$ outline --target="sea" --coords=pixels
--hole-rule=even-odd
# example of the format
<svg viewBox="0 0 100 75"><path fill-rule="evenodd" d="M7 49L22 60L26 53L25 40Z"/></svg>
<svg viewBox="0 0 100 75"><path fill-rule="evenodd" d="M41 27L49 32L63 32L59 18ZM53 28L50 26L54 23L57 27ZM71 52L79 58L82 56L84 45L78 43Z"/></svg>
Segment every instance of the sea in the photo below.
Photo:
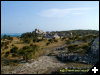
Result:
<svg viewBox="0 0 100 75"><path fill-rule="evenodd" d="M1 38L5 35L9 35L11 37L21 37L21 34L23 33L1 33Z"/></svg>

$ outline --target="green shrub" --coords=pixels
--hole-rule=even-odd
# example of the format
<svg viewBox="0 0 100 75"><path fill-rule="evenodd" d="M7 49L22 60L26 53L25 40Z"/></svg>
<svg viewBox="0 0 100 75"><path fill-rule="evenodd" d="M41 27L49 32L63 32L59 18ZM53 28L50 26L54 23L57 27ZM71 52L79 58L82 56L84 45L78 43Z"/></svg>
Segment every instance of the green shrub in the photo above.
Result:
<svg viewBox="0 0 100 75"><path fill-rule="evenodd" d="M4 42L1 42L1 47L2 47L6 44Z"/></svg>
<svg viewBox="0 0 100 75"><path fill-rule="evenodd" d="M5 49L8 49L8 46L6 44Z"/></svg>
<svg viewBox="0 0 100 75"><path fill-rule="evenodd" d="M66 44L71 44L72 42L70 40L66 40Z"/></svg>
<svg viewBox="0 0 100 75"><path fill-rule="evenodd" d="M63 36L62 41L66 39L66 37L64 37Z"/></svg>
<svg viewBox="0 0 100 75"><path fill-rule="evenodd" d="M15 46L10 50L10 53L17 53L18 48Z"/></svg>
<svg viewBox="0 0 100 75"><path fill-rule="evenodd" d="M49 39L48 41L49 43L58 42L58 40L54 38L53 39Z"/></svg>
<svg viewBox="0 0 100 75"><path fill-rule="evenodd" d="M84 53L88 53L90 48L89 44L84 44L86 45L79 45L81 46L78 46L84 50Z"/></svg>
<svg viewBox="0 0 100 75"><path fill-rule="evenodd" d="M8 57L10 53L8 50L5 54L5 57Z"/></svg>
<svg viewBox="0 0 100 75"><path fill-rule="evenodd" d="M13 38L8 35L7 37L6 33L2 38L3 40L8 39L9 40L13 40Z"/></svg>
<svg viewBox="0 0 100 75"><path fill-rule="evenodd" d="M11 45L14 46L14 44Z"/></svg>
<svg viewBox="0 0 100 75"><path fill-rule="evenodd" d="M5 46L6 48L9 43L9 41L5 41L7 42L1 42L1 47L4 47Z"/></svg>
<svg viewBox="0 0 100 75"><path fill-rule="evenodd" d="M90 48L90 47L89 43L82 43L84 44L74 45L69 45L67 46L69 54L70 52L81 53L88 53Z"/></svg>
<svg viewBox="0 0 100 75"><path fill-rule="evenodd" d="M25 43L30 43L30 39L26 38L23 40Z"/></svg>
<svg viewBox="0 0 100 75"><path fill-rule="evenodd" d="M39 47L38 45L32 45L32 44L29 46L25 46L21 49L18 51L18 55L23 56L23 60L27 61L32 58L36 51L38 51Z"/></svg>
<svg viewBox="0 0 100 75"><path fill-rule="evenodd" d="M51 42L47 42L46 45L48 46L50 43Z"/></svg>
<svg viewBox="0 0 100 75"><path fill-rule="evenodd" d="M71 52L75 51L75 50L79 49L78 46L79 45L69 45L68 47L68 51Z"/></svg>
<svg viewBox="0 0 100 75"><path fill-rule="evenodd" d="M35 39L34 37L33 42L39 42L39 41L36 37Z"/></svg>
<svg viewBox="0 0 100 75"><path fill-rule="evenodd" d="M12 57L17 57L17 53L12 53Z"/></svg>
<svg viewBox="0 0 100 75"><path fill-rule="evenodd" d="M53 43L55 41L52 39L47 40L51 43Z"/></svg>
<svg viewBox="0 0 100 75"><path fill-rule="evenodd" d="M54 39L54 42L58 42L58 40L56 39Z"/></svg>
<svg viewBox="0 0 100 75"><path fill-rule="evenodd" d="M38 45L34 45L30 47L33 49L36 50L40 49L39 48L39 46Z"/></svg>
<svg viewBox="0 0 100 75"><path fill-rule="evenodd" d="M28 33L24 33L21 35L21 39L26 43L30 43L30 39L31 40L34 42L39 42L38 36L39 35L34 32L26 32Z"/></svg>

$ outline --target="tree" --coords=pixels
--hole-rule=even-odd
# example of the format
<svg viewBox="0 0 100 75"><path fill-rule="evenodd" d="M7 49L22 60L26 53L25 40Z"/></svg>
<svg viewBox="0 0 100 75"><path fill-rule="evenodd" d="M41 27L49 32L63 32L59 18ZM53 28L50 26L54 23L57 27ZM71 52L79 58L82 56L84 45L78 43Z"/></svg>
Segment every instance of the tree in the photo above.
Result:
<svg viewBox="0 0 100 75"><path fill-rule="evenodd" d="M13 40L13 38L8 35L7 37L6 33L2 38L3 40L8 39L9 40Z"/></svg>
<svg viewBox="0 0 100 75"><path fill-rule="evenodd" d="M2 38L3 40L7 39L7 35L5 34Z"/></svg>
<svg viewBox="0 0 100 75"><path fill-rule="evenodd" d="M8 35L7 39L9 40L13 40L13 38Z"/></svg>
<svg viewBox="0 0 100 75"><path fill-rule="evenodd" d="M18 54L21 56L23 56L23 60L27 61L32 58L35 53L35 51L39 49L39 46L35 45L30 44L32 45L30 46L25 46L20 50L19 50Z"/></svg>
<svg viewBox="0 0 100 75"><path fill-rule="evenodd" d="M28 33L23 33L21 36L22 40L27 43L29 43L31 39L32 40L34 41L32 42L38 42L39 41L38 36L39 35L33 32L32 33L30 32L26 32Z"/></svg>

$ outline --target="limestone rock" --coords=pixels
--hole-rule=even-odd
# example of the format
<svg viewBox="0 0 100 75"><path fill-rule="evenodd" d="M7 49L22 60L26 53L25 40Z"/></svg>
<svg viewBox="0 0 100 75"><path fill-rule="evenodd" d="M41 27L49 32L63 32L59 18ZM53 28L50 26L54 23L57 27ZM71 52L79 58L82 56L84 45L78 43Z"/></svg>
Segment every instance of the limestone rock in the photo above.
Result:
<svg viewBox="0 0 100 75"><path fill-rule="evenodd" d="M99 61L99 37L97 38L91 43L90 47L91 47L89 52L87 52L89 53L84 55L84 56L78 54L72 53L67 54L63 53L58 54L57 57L58 58L62 60L63 61L68 61L79 62L86 63L90 63L94 64Z"/></svg>

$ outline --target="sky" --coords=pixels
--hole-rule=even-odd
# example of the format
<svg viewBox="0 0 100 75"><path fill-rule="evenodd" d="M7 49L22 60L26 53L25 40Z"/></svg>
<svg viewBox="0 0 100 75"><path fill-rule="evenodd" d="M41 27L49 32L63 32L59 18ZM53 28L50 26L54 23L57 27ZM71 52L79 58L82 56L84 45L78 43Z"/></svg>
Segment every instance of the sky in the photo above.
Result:
<svg viewBox="0 0 100 75"><path fill-rule="evenodd" d="M88 29L95 30L99 30L99 1L1 1L1 33L22 33L35 31L33 30L37 28L44 31L63 31L80 29L84 30Z"/></svg>

